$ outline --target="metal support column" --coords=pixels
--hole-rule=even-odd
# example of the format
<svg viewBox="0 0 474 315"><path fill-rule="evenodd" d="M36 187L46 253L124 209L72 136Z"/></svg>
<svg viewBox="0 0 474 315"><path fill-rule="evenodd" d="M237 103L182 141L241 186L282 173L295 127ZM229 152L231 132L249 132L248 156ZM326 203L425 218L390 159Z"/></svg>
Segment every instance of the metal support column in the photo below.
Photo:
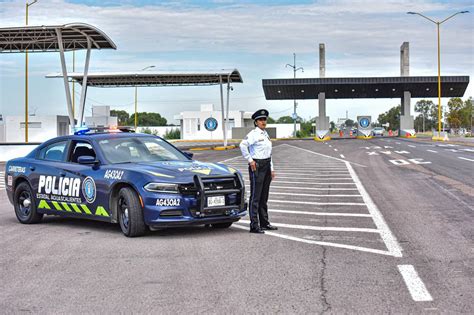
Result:
<svg viewBox="0 0 474 315"><path fill-rule="evenodd" d="M80 106L80 114L79 127L82 127L84 115L86 97L87 89L87 77L88 73L89 65L91 50L91 45L92 45L91 41L89 37L87 37L87 48L85 64L84 71L82 87L81 91Z"/></svg>
<svg viewBox="0 0 474 315"><path fill-rule="evenodd" d="M68 109L68 114L70 122L70 127L72 130L75 126L75 125L72 108L71 93L69 88L69 84L66 65L65 58L63 43L62 38L61 29L56 29L56 31L60 53L61 64L62 68L63 78L65 88L67 105Z"/></svg>
<svg viewBox="0 0 474 315"><path fill-rule="evenodd" d="M227 77L227 91L226 114L226 127L230 126L229 125L229 96L231 87L230 84L230 73ZM227 138L227 127L226 129L226 140Z"/></svg>
<svg viewBox="0 0 474 315"><path fill-rule="evenodd" d="M223 89L222 75L219 75L220 92L221 102L222 119L222 123L224 142L224 147L227 147L226 128L225 117L224 108Z"/></svg>

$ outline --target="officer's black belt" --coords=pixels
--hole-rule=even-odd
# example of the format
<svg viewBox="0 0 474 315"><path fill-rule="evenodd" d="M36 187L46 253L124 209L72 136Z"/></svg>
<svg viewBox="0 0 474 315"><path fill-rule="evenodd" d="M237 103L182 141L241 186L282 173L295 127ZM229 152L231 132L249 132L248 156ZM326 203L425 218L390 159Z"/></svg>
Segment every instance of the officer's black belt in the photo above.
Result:
<svg viewBox="0 0 474 315"><path fill-rule="evenodd" d="M268 159L252 159L256 162L260 162L262 163L266 162L270 162L271 160L271 158L266 158Z"/></svg>

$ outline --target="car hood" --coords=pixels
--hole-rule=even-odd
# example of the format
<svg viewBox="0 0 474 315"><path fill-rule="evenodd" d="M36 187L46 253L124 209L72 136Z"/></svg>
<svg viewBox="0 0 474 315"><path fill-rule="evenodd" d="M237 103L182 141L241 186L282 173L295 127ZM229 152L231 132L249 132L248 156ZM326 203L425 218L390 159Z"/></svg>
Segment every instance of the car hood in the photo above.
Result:
<svg viewBox="0 0 474 315"><path fill-rule="evenodd" d="M150 162L130 163L122 166L125 169L143 172L153 176L165 178L171 180L175 179L184 180L191 180L196 175L201 175L205 176L210 175L231 175L236 172L236 170L223 164L217 163L205 163L193 160L194 161L172 161Z"/></svg>

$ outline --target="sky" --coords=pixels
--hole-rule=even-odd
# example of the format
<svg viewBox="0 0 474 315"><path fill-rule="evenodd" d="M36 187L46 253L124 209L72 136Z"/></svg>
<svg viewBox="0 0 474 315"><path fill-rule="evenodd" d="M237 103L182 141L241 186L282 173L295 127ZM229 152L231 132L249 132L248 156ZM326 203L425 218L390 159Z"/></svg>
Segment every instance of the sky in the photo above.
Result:
<svg viewBox="0 0 474 315"><path fill-rule="evenodd" d="M104 0L39 0L29 8L29 25L56 25L77 22L88 23L104 31L116 44L117 50L96 50L92 52L89 72L134 71L153 65L153 70L188 71L199 70L238 69L243 78L244 84L234 84L230 99L230 110L254 111L266 107L274 118L292 114L293 100L269 101L265 99L262 87L262 79L293 78L293 70L285 65L293 63L293 53L296 53L296 66L305 68L297 73L297 78L315 78L319 76L319 43L324 43L326 48L326 77L400 76L400 47L405 41L410 43L410 76L437 76L437 50L436 25L416 15L407 15L407 11L420 12L435 20L441 20L458 11L468 10L472 13L459 15L441 25L441 75L468 75L472 81L474 73L474 1L393 0L387 1L363 0L306 1L274 0L248 1L218 0L198 1ZM61 79L45 78L46 74L61 72L59 53L29 53L29 113L38 115L67 114L64 86ZM173 117L183 111L198 111L201 104L214 104L216 109L220 107L219 86L205 87L143 87L138 90L138 111L157 112L168 119L168 123L177 123ZM0 54L0 115L24 115L24 83L25 59L23 54ZM399 104L401 99L356 99L334 100L326 100L326 111L332 121L347 116L353 119L360 115L371 115L374 121L382 113ZM85 116L90 115L92 105L110 105L112 109L134 112L134 88L88 88ZM25 21L25 1L0 1L0 27L24 26ZM305 119L317 116L317 100L298 101L297 114ZM83 69L85 52L80 51L76 53L76 72ZM474 89L471 81L463 98L474 96ZM72 71L72 53L66 53L68 71ZM76 86L76 103L79 99L80 89ZM416 100L412 98L412 115Z"/></svg>

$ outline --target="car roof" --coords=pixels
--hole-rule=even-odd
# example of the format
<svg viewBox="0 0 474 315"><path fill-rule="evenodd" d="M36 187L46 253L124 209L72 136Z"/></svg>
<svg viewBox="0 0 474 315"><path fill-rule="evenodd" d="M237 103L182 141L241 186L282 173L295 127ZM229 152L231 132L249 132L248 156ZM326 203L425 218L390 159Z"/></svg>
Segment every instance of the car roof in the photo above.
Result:
<svg viewBox="0 0 474 315"><path fill-rule="evenodd" d="M93 140L114 139L119 138L142 137L148 137L161 138L157 136L153 135L140 133L118 132L100 132L98 133L90 133L78 135L69 135L56 137L49 140L43 143L42 145L49 144L55 142L71 140Z"/></svg>

